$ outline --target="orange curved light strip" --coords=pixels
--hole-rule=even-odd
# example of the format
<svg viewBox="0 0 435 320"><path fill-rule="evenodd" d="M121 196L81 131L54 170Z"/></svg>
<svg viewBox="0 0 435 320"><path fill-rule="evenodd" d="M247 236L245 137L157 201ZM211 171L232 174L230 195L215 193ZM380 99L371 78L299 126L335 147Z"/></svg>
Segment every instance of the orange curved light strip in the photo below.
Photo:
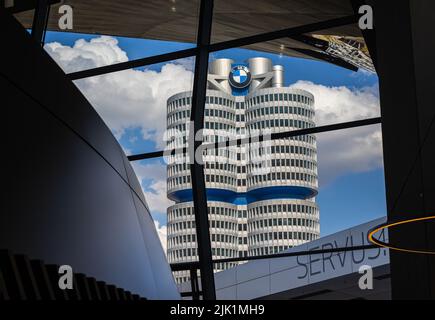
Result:
<svg viewBox="0 0 435 320"><path fill-rule="evenodd" d="M374 239L374 234L384 229L386 229L399 225L411 223L420 221L429 220L435 219L435 216L428 216L430 217L425 217L406 220L388 224L388 223L381 225L377 227L368 234L368 240L372 243L381 247L390 249L404 252L413 253L426 254L435 255L435 252L433 251L416 250L400 248L392 246L375 238Z"/></svg>

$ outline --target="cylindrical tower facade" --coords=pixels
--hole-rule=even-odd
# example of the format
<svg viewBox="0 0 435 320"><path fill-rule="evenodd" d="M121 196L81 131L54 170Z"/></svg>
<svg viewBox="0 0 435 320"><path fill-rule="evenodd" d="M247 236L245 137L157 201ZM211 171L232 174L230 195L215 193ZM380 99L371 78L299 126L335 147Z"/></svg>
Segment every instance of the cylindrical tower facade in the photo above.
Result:
<svg viewBox="0 0 435 320"><path fill-rule="evenodd" d="M266 74L272 71L272 64L271 60L266 58L260 57L254 57L256 58L251 58L247 60L249 67L251 73L253 77L253 79L250 85L250 92L253 92L260 84L262 79L261 78L257 78L257 76ZM264 84L264 86L269 86L270 84L270 80L268 83Z"/></svg>
<svg viewBox="0 0 435 320"><path fill-rule="evenodd" d="M224 90L228 93L231 92L231 87L228 80L228 76L231 70L232 66L234 62L232 59L226 59L222 58L224 59L217 59L211 62L209 68L209 73L215 75L227 78L220 80L220 84Z"/></svg>
<svg viewBox="0 0 435 320"><path fill-rule="evenodd" d="M315 200L318 186L316 140L315 135L305 135L263 143L255 142L250 144L206 151L203 156L213 259L273 254L318 238L320 234L319 210ZM209 85L206 98L203 143L212 143L266 134L314 127L314 96L306 91L284 87L284 67L273 66L270 60L262 57L249 59L241 68L230 59L218 59L210 64ZM193 200L191 185L189 161L184 154L167 156L167 197L176 202L167 211L168 225L167 254L169 263L197 261L197 250ZM190 126L191 92L182 92L169 98L167 102L167 124L168 134L167 149L172 150L186 146ZM189 271L182 271L174 273L178 283L189 280ZM214 265L216 271L229 268L232 264Z"/></svg>
<svg viewBox="0 0 435 320"><path fill-rule="evenodd" d="M237 191L237 165L235 148L230 149L208 150L203 157L207 190L212 252L213 259L238 257L238 232L237 205L233 204L234 195ZM167 188L168 198L177 202L169 208L167 213L168 223L167 255L170 263L193 261L197 260L197 251L193 201L189 162L184 155L175 155L167 157ZM204 143L218 142L234 138L236 118L234 97L226 93L214 90L207 90L203 137ZM167 104L167 121L168 137L172 137L167 143L168 150L184 147L188 138L191 102L191 92L183 92L170 97ZM186 281L189 277L189 271L180 271L175 274L177 282ZM232 264L215 265L215 271L223 270Z"/></svg>
<svg viewBox="0 0 435 320"><path fill-rule="evenodd" d="M273 65L273 70L272 87L283 87L284 85L284 70L283 66L279 65L275 65L274 67Z"/></svg>
<svg viewBox="0 0 435 320"><path fill-rule="evenodd" d="M319 238L319 212L313 197L318 193L316 139L314 135L305 135L284 139L274 140L259 150L262 155L262 166L261 171L255 163L248 164L247 170L247 186L251 199L248 205L248 237L249 255L271 254ZM274 87L257 90L246 97L247 115L247 127L250 132L255 131L275 133L314 127L314 96L306 91L281 87Z"/></svg>

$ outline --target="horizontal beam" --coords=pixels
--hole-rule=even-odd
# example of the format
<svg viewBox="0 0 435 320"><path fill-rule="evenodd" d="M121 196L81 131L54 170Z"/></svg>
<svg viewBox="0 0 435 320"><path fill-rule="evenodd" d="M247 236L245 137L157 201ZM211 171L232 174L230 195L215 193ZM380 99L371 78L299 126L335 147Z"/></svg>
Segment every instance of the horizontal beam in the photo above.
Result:
<svg viewBox="0 0 435 320"><path fill-rule="evenodd" d="M316 59L324 61L352 71L358 71L358 67L353 65L341 58L332 55L327 53L326 51L329 47L329 42L324 40L305 35L298 35L289 37L294 40L305 44L316 49L314 50L310 49L296 48L288 47L288 49L298 52Z"/></svg>
<svg viewBox="0 0 435 320"><path fill-rule="evenodd" d="M311 57L315 59L321 60L349 70L352 71L357 72L359 68L350 63L340 58L332 56L332 55L326 53L308 49L298 48L286 47L289 49L300 53Z"/></svg>
<svg viewBox="0 0 435 320"><path fill-rule="evenodd" d="M164 151L155 151L157 152L146 153L134 155L127 156L128 160L131 161L135 161L149 159L161 157L163 157L164 153Z"/></svg>
<svg viewBox="0 0 435 320"><path fill-rule="evenodd" d="M341 123L321 126L310 128L284 132L275 133L271 134L271 140L280 139L298 136L303 135L320 133L325 132L334 131L353 128L371 125L380 124L382 121L381 117L375 117L377 118L372 118Z"/></svg>
<svg viewBox="0 0 435 320"><path fill-rule="evenodd" d="M256 35L227 41L211 44L206 46L209 52L212 52L259 43L286 37L298 36L303 34L356 23L358 20L358 15L352 15L343 17L285 29ZM155 64L188 57L195 56L197 52L197 48L187 49L150 57L105 66L71 73L66 75L72 80L75 80L124 70L134 68Z"/></svg>
<svg viewBox="0 0 435 320"><path fill-rule="evenodd" d="M303 256L321 254L343 252L355 251L375 249L381 249L376 245L370 244L372 245L366 245L347 247L342 247L329 249L313 250L299 251L293 252L289 252L267 255L263 255L248 257L230 258L222 259L218 259L211 261L215 264L220 263L239 262L259 260L276 258L291 257ZM196 260L192 262L176 263L170 265L172 271L181 271L195 269L199 268L199 264Z"/></svg>
<svg viewBox="0 0 435 320"><path fill-rule="evenodd" d="M187 292L180 292L180 296L183 297L191 297L193 296L193 292L189 291ZM195 294L201 295L203 294L202 291L200 291Z"/></svg>
<svg viewBox="0 0 435 320"><path fill-rule="evenodd" d="M114 64L105 66L71 73L67 74L67 77L71 80L75 80L116 72L134 68L141 67L174 60L195 56L197 52L197 48L190 48L188 49L182 50L144 58Z"/></svg>
<svg viewBox="0 0 435 320"><path fill-rule="evenodd" d="M329 43L328 41L310 36L304 35L295 35L297 36L292 36L290 37L291 39L305 44L320 50L324 51L329 48Z"/></svg>
<svg viewBox="0 0 435 320"><path fill-rule="evenodd" d="M262 135L257 137L255 142L282 139L303 135L334 131L359 127L377 124L381 124L381 117L367 119L341 123L322 126L311 128L275 133L271 134L269 138ZM236 139L238 140L227 141L216 143L212 143L204 144L203 147L209 149L227 148L230 146L239 146L251 143L250 139ZM164 151L157 151L155 152L139 154L128 156L128 160L133 161L162 157L164 155ZM171 151L171 154L181 154L187 152L187 148L179 148Z"/></svg>
<svg viewBox="0 0 435 320"><path fill-rule="evenodd" d="M322 30L358 23L359 15L350 15L352 16L347 16L329 20L317 22L300 26L293 27L271 32L264 33L237 39L211 44L209 50L212 52L245 46L257 43L270 41L282 38L295 36Z"/></svg>

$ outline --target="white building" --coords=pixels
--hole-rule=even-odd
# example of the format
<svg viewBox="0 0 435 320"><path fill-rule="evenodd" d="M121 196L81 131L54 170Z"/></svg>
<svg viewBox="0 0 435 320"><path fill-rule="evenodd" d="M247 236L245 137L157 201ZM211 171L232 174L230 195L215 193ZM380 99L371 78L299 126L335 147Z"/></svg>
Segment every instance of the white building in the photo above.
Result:
<svg viewBox="0 0 435 320"><path fill-rule="evenodd" d="M213 259L260 255L276 253L318 238L320 233L319 220L319 210L315 202L317 191L317 166L316 139L313 134L295 137L207 151L204 160ZM250 59L244 64L235 64L231 59L217 59L211 63L209 70L203 142L218 142L233 138L242 138L314 127L314 96L306 91L284 87L284 71L281 65L272 66L271 60L259 57ZM189 165L184 155L168 156L167 179L168 198L175 201L174 205L168 208L168 225L167 254L170 263L193 261L197 259L197 250ZM191 102L191 92L182 92L170 97L167 102L168 149L185 146L188 137ZM178 282L188 281L188 271L175 273ZM224 270L232 264L215 265L215 270Z"/></svg>
<svg viewBox="0 0 435 320"><path fill-rule="evenodd" d="M348 251L343 250L332 253L320 253L308 255L299 255L250 261L246 263L224 271L215 275L216 296L217 300L288 300L292 299L303 300L350 300L354 299L377 300L391 300L390 265L390 255L388 249L380 248L367 248L362 250ZM308 243L289 249L284 253L293 254L300 252L309 252L370 245L367 236L372 229L386 222L386 218L382 217L318 239ZM371 269L371 279L372 289L363 290L360 286L360 280L367 268ZM184 283L179 285L180 292L191 292L191 283ZM381 241L388 242L388 230L376 234Z"/></svg>

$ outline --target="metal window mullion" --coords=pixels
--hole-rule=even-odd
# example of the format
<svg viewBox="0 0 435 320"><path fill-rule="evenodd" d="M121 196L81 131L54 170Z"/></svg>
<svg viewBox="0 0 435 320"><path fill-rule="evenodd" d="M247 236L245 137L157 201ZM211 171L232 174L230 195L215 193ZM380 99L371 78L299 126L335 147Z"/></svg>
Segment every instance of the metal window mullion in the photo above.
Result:
<svg viewBox="0 0 435 320"><path fill-rule="evenodd" d="M49 16L50 4L48 0L38 0L35 9L31 35L34 40L38 43L42 45L45 37L45 33Z"/></svg>
<svg viewBox="0 0 435 320"><path fill-rule="evenodd" d="M212 256L207 208L207 199L205 186L204 171L203 165L199 164L194 157L196 150L202 145L202 138L199 142L194 139L198 131L203 130L204 120L204 114L207 83L209 51L213 13L213 0L202 0L200 6L200 11L197 40L197 52L195 64L195 71L192 96L191 115L190 119L193 124L193 128L190 128L190 136L189 140L193 145L193 149L190 149L190 167L195 219L196 231L198 250L199 266L201 277L201 284L204 300L215 300L216 298L213 269Z"/></svg>
<svg viewBox="0 0 435 320"><path fill-rule="evenodd" d="M297 136L313 134L354 128L383 123L381 117L372 118L366 119L321 126L311 128L294 130L270 134L269 138L262 135L258 136L259 141L265 141L288 138ZM249 139L239 139L235 141L227 141L213 144L209 143L203 145L204 148L210 148L214 146L214 148L225 148L230 145L239 146L237 147L250 143ZM139 154L128 156L129 161L136 161L146 159L161 157L164 155L164 151L158 151L147 153ZM178 149L172 150L173 153L186 152L185 148L180 148Z"/></svg>
<svg viewBox="0 0 435 320"><path fill-rule="evenodd" d="M300 35L317 31L329 29L357 23L359 17L356 13L355 15L346 16L324 21L316 22L308 24L265 33L245 37L221 42L211 44L209 51L213 52L225 50L233 48L241 47L263 42L265 42L288 37Z"/></svg>
<svg viewBox="0 0 435 320"><path fill-rule="evenodd" d="M250 256L246 257L231 258L219 259L213 260L213 263L223 263L249 261L280 258L289 257L309 256L314 255L335 253L344 252L348 252L368 250L376 249L381 250L377 245L371 244L366 245L355 246L345 247L340 247L329 249L321 249L291 252L286 252L267 255ZM189 270L198 266L198 262L192 262L172 263L171 266L172 271L178 271Z"/></svg>
<svg viewBox="0 0 435 320"><path fill-rule="evenodd" d="M358 15L353 15L314 23L306 25L289 28L237 39L210 44L206 44L209 52L217 51L260 43L288 37L295 36L320 30L329 29L335 27L357 23ZM179 59L197 55L196 48L192 48L164 54L115 64L71 73L67 75L71 80L75 80L124 70Z"/></svg>
<svg viewBox="0 0 435 320"><path fill-rule="evenodd" d="M187 49L162 54L124 62L113 64L96 68L79 71L67 74L67 77L71 80L76 80L111 73L125 70L135 68L151 65L194 56L198 53L195 47Z"/></svg>

